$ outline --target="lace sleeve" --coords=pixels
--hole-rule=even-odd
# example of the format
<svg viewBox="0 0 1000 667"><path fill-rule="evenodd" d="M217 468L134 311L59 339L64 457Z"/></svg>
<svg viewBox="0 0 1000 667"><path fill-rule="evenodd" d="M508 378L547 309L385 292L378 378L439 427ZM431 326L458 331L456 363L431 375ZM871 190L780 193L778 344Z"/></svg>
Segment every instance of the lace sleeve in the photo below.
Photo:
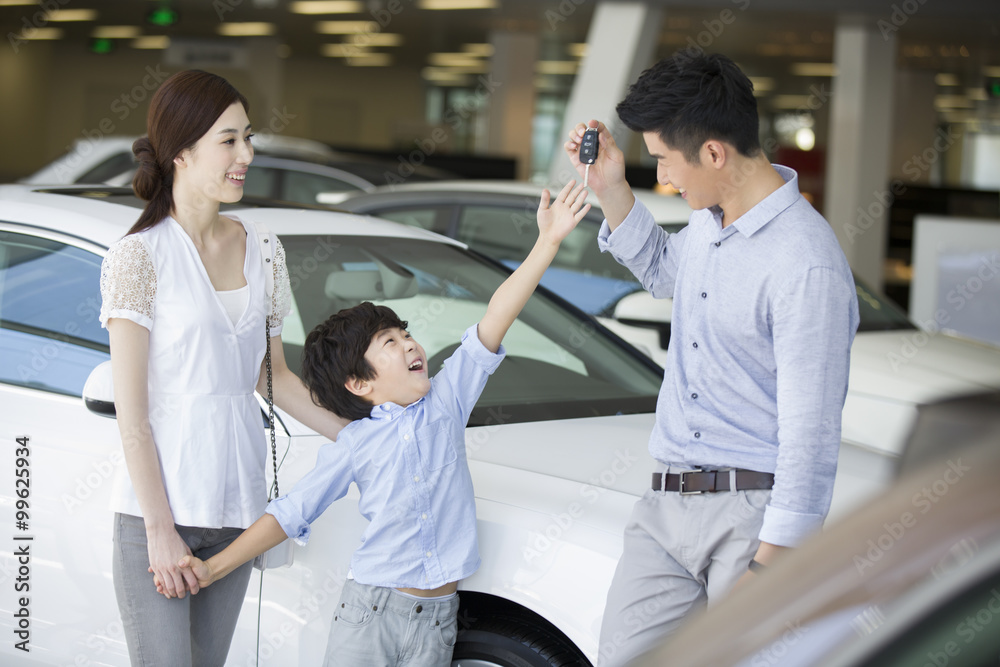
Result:
<svg viewBox="0 0 1000 667"><path fill-rule="evenodd" d="M148 329L152 328L154 304L157 284L154 266L145 245L137 235L129 235L112 245L102 263L100 282L102 301L100 316L101 325L106 328L108 320L112 318L123 318L131 320Z"/></svg>
<svg viewBox="0 0 1000 667"><path fill-rule="evenodd" d="M284 317L291 311L291 292L289 275L286 264L285 252L281 243L276 236L275 241L275 252L273 265L274 279L274 287L271 302L271 309L268 319L272 337L281 333Z"/></svg>

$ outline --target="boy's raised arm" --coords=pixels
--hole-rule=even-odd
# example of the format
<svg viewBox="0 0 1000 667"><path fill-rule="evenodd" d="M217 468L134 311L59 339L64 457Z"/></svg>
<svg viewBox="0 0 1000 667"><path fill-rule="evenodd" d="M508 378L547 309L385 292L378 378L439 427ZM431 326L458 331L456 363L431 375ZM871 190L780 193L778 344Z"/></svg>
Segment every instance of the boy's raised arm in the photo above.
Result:
<svg viewBox="0 0 1000 667"><path fill-rule="evenodd" d="M590 209L590 204L584 204L588 191L582 186L570 180L551 203L548 190L543 191L537 215L539 237L526 259L496 291L491 299L486 313L478 325L478 336L483 345L492 352L497 352L504 336L536 288L543 274L557 253L560 244Z"/></svg>

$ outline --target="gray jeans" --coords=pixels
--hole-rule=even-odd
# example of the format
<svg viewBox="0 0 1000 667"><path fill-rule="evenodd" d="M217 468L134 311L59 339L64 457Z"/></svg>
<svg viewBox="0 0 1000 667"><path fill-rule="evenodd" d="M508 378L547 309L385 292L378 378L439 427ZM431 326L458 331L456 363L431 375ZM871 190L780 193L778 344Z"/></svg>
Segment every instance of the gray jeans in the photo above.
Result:
<svg viewBox="0 0 1000 667"><path fill-rule="evenodd" d="M239 567L226 577L193 596L188 594L182 599L167 599L157 592L150 573L145 525L141 517L116 513L114 531L113 579L132 667L211 667L224 665L252 569L252 561ZM220 552L244 531L238 528L214 529L176 526L178 532L195 556L205 559Z"/></svg>
<svg viewBox="0 0 1000 667"><path fill-rule="evenodd" d="M452 654L457 637L457 618L459 599L457 594L439 599L424 599L411 597L389 588L365 585L348 578L332 620L324 667L447 667L451 665Z"/></svg>
<svg viewBox="0 0 1000 667"><path fill-rule="evenodd" d="M659 644L692 613L721 599L746 571L759 546L758 534L762 525L764 509L770 497L770 489L683 495L673 492L647 490L635 506L624 533L624 549L609 590L600 636L599 667L610 667L623 665Z"/></svg>

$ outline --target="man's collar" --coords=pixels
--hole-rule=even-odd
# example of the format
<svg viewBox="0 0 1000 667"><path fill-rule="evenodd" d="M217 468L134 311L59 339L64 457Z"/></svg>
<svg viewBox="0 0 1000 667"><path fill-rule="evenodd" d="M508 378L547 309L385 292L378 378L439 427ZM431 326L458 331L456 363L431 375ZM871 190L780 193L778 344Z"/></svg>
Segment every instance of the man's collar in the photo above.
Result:
<svg viewBox="0 0 1000 667"><path fill-rule="evenodd" d="M772 166L786 183L763 199L732 224L745 237L750 237L776 216L794 203L801 196L798 188L797 174L793 169L773 163Z"/></svg>

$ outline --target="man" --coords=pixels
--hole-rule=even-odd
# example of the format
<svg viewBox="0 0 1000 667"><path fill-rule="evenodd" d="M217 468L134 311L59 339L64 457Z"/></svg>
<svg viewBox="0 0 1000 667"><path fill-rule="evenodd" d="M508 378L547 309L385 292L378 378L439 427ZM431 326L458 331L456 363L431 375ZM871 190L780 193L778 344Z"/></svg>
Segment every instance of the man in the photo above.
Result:
<svg viewBox="0 0 1000 667"><path fill-rule="evenodd" d="M620 119L632 130L641 132L650 154L657 159L657 181L677 188L693 209L688 226L674 235L663 232L633 195L624 177L624 158L604 124L589 121L599 132L600 152L588 178L606 216L597 242L634 273L653 296L674 298L671 339L649 451L662 464L632 514L624 533L624 550L609 591L600 640L600 666L622 665L657 644L692 612L724 596L742 577L748 577L821 527L829 507L838 454L842 409L847 387L850 347L859 321L853 276L830 226L799 193L795 171L769 163L759 144L756 104L749 79L725 56L676 54L644 72L617 108ZM565 148L581 174L578 150L586 125L573 128Z"/></svg>

